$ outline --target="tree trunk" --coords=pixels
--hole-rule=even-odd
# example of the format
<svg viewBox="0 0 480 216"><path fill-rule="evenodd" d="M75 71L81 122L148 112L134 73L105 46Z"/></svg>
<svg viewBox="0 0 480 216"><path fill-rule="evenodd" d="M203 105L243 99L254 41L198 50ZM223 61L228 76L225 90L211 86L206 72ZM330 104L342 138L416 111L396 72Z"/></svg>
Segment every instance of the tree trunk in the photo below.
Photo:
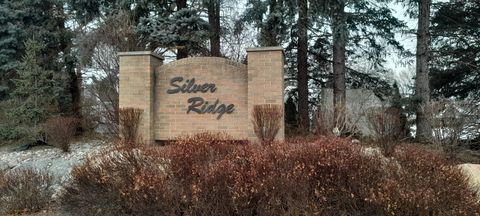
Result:
<svg viewBox="0 0 480 216"><path fill-rule="evenodd" d="M299 0L299 17L297 22L298 30L298 43L297 64L298 96L299 127L308 130L309 128L309 118L308 95L308 78L307 61L308 37L307 33L308 21L308 11L307 0Z"/></svg>
<svg viewBox="0 0 480 216"><path fill-rule="evenodd" d="M336 122L336 127L341 130L344 125L346 116L346 68L345 64L346 60L346 36L347 32L346 23L346 14L344 10L346 4L340 3L335 5L333 10L332 17L333 46L333 96L334 114L334 118Z"/></svg>
<svg viewBox="0 0 480 216"><path fill-rule="evenodd" d="M72 106L73 115L78 118L82 118L81 101L82 93L81 84L82 80L81 71L77 71L72 78L70 85L71 85L70 91L72 99Z"/></svg>
<svg viewBox="0 0 480 216"><path fill-rule="evenodd" d="M187 58L189 54L189 52L187 47L179 47L177 51L177 60L184 58ZM178 11L182 9L187 7L187 0L176 0L177 10Z"/></svg>
<svg viewBox="0 0 480 216"><path fill-rule="evenodd" d="M210 46L211 56L221 57L220 44L220 0L210 0L208 3L208 19L210 27Z"/></svg>
<svg viewBox="0 0 480 216"><path fill-rule="evenodd" d="M430 124L428 118L428 114L430 97L429 76L428 60L429 56L429 52L428 48L429 42L429 32L430 14L431 0L421 0L418 4L419 17L418 18L417 40L416 61L416 75L415 86L416 112L416 118L417 128L416 137L418 141L425 142L429 141L432 134Z"/></svg>
<svg viewBox="0 0 480 216"><path fill-rule="evenodd" d="M67 112L76 117L80 119L82 118L82 107L81 102L82 84L81 71L76 69L75 65L76 61L73 56L72 51L72 37L63 37L59 44L59 50L56 52L62 52L64 56L64 64L65 72L69 75L70 81L68 90L70 94L71 100L71 105L68 110L63 110L63 112ZM62 18L67 16L66 15L63 7L53 7L53 4L51 9L55 8L59 11L56 12L61 15L59 19L57 24L58 28L63 35L68 35L69 31L64 24L67 22L65 18Z"/></svg>
<svg viewBox="0 0 480 216"><path fill-rule="evenodd" d="M262 29L262 33L261 37L263 37L261 41L260 40L261 45L268 46L279 46L279 44L277 41L277 34L278 36L277 28L278 30L277 25L279 25L280 20L274 19L267 19L266 26L266 27ZM268 17L272 17L275 13L278 13L277 0L270 0L269 4L269 12Z"/></svg>

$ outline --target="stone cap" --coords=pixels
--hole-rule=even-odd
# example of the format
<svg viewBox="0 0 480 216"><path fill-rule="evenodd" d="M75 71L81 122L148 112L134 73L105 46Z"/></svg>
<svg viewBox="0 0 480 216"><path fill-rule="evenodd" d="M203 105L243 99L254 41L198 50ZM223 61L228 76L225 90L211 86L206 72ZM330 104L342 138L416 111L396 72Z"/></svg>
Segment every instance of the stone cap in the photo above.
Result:
<svg viewBox="0 0 480 216"><path fill-rule="evenodd" d="M118 55L121 56L136 56L149 55L154 57L160 60L164 60L164 57L156 53L149 51L132 51L128 52L119 52Z"/></svg>
<svg viewBox="0 0 480 216"><path fill-rule="evenodd" d="M274 51L282 51L283 53L284 49L282 47L278 46L274 46L270 47L264 47L248 48L245 50L248 52L257 52Z"/></svg>

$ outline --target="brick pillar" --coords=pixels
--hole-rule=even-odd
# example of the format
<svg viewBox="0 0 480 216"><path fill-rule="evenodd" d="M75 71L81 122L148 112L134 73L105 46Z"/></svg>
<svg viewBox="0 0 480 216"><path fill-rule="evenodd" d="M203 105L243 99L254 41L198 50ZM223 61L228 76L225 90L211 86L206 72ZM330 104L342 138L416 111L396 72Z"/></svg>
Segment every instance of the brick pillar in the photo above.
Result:
<svg viewBox="0 0 480 216"><path fill-rule="evenodd" d="M140 51L138 52L123 52L119 53L120 60L119 87L119 107L121 108L130 107L144 109L139 128L139 137L148 144L155 142L154 135L154 110L155 88L155 69L163 63L163 57L157 55L149 51Z"/></svg>
<svg viewBox="0 0 480 216"><path fill-rule="evenodd" d="M284 105L284 55L282 47L263 47L261 48L253 48L247 49L248 59L248 117L249 121L248 134L250 140L255 140L257 139L254 133L252 121L252 115L251 115L254 105L268 104L279 105L283 111ZM277 140L284 140L284 115L282 115L281 126L280 130L276 137Z"/></svg>

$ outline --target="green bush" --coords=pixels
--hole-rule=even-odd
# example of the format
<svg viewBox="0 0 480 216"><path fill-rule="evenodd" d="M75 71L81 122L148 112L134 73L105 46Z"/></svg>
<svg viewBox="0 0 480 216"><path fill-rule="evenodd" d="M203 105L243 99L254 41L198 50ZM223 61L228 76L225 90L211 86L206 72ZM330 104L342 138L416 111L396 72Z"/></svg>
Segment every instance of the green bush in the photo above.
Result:
<svg viewBox="0 0 480 216"><path fill-rule="evenodd" d="M19 128L12 126L4 125L0 125L0 140L15 140L20 138L22 134L21 128L20 130Z"/></svg>

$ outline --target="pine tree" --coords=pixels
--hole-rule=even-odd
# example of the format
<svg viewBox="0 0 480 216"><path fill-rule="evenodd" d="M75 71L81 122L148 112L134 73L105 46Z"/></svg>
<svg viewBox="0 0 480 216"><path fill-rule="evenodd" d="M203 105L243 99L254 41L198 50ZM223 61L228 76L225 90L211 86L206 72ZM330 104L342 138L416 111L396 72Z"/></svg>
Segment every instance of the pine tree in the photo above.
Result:
<svg viewBox="0 0 480 216"><path fill-rule="evenodd" d="M178 59L187 58L189 55L189 51L187 47L179 47L177 51L177 61ZM177 12L183 9L187 8L187 0L176 0L175 3L176 1Z"/></svg>
<svg viewBox="0 0 480 216"><path fill-rule="evenodd" d="M249 0L247 3L247 8L243 15L242 21L252 24L259 32L257 39L260 46L283 46L284 43L289 43L291 38L289 34L295 22L293 22L296 12L296 6L293 1L277 0Z"/></svg>

